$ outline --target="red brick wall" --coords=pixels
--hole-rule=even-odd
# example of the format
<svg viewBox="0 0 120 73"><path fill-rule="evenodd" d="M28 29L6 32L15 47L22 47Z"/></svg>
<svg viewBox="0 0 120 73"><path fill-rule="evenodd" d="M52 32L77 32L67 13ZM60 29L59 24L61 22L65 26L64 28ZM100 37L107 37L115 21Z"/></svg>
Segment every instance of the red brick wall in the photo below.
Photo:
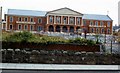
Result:
<svg viewBox="0 0 120 73"><path fill-rule="evenodd" d="M28 19L28 21L26 22L30 22L30 18L32 17L34 20L35 24L32 24L31 25L34 25L34 31L38 30L37 29L37 26L42 26L44 30L44 27L47 21L46 22L46 17L41 17L31 16L19 16L11 15L7 15L7 30L10 30L9 27L11 23L13 26L13 30L18 30L18 24L21 24L22 26L22 30L24 30L24 24L20 23L16 23L17 20L18 22L18 18L21 17L23 22L24 20L24 18L27 17ZM42 23L38 23L38 18L41 18L42 19ZM10 16L14 17L13 18L13 22L10 22L10 18L9 20ZM30 25L29 23L28 25L27 23L28 26L28 30L30 30Z"/></svg>

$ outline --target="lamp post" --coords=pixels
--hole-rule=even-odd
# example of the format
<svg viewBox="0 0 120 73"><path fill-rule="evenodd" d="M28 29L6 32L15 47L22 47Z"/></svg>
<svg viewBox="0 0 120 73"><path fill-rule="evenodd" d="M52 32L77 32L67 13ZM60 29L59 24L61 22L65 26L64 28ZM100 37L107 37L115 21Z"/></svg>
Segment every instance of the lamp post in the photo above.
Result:
<svg viewBox="0 0 120 73"><path fill-rule="evenodd" d="M86 38L87 30L85 28L84 32L85 36L85 40Z"/></svg>
<svg viewBox="0 0 120 73"><path fill-rule="evenodd" d="M105 32L104 43L106 43L106 29Z"/></svg>

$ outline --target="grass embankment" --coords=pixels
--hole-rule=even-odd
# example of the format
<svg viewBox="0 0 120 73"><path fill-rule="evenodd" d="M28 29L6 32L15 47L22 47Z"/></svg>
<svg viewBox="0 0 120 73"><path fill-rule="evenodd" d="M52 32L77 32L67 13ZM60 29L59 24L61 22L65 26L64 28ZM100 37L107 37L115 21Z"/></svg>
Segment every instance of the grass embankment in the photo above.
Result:
<svg viewBox="0 0 120 73"><path fill-rule="evenodd" d="M7 32L2 33L2 41L9 42L18 42L22 43L20 42L29 43L36 43L49 44L47 43L52 44L62 43L65 44L72 44L87 45L94 45L98 43L98 41L94 41L85 39L83 38L69 39L68 40L61 37L56 37L44 35L41 35L33 34L29 32L24 31L24 32L11 33L7 33Z"/></svg>

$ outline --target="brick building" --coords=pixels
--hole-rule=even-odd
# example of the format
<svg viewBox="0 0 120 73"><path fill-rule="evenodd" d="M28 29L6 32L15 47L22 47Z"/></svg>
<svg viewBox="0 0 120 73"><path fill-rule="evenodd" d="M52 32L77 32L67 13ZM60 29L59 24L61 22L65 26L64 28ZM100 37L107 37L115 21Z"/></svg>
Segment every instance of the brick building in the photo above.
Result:
<svg viewBox="0 0 120 73"><path fill-rule="evenodd" d="M77 29L82 29L82 32L86 31L87 33L104 34L104 33L108 34L112 34L112 24L113 20L107 15L103 15L89 14L83 14L79 12L73 10L65 7L66 8L62 8L51 11L40 11L24 10L12 9L8 9L7 15L6 13L5 15L6 25L7 25L5 29L7 30L5 31L21 31L25 30L30 31L43 31L48 32L46 31L55 32L70 32L75 33L79 30Z"/></svg>

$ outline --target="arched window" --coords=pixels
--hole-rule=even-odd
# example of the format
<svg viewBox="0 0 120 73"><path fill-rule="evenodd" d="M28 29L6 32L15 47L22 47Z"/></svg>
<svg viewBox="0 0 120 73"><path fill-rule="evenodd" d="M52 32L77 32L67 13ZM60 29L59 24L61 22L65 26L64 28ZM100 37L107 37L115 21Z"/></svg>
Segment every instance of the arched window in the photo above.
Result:
<svg viewBox="0 0 120 73"><path fill-rule="evenodd" d="M104 33L104 28L102 28L101 31L101 33Z"/></svg>
<svg viewBox="0 0 120 73"><path fill-rule="evenodd" d="M90 26L93 26L93 21L90 21Z"/></svg>
<svg viewBox="0 0 120 73"><path fill-rule="evenodd" d="M97 22L96 20L95 25L98 26L98 21Z"/></svg>
<svg viewBox="0 0 120 73"><path fill-rule="evenodd" d="M104 26L104 22L102 20L100 23L100 26Z"/></svg>

